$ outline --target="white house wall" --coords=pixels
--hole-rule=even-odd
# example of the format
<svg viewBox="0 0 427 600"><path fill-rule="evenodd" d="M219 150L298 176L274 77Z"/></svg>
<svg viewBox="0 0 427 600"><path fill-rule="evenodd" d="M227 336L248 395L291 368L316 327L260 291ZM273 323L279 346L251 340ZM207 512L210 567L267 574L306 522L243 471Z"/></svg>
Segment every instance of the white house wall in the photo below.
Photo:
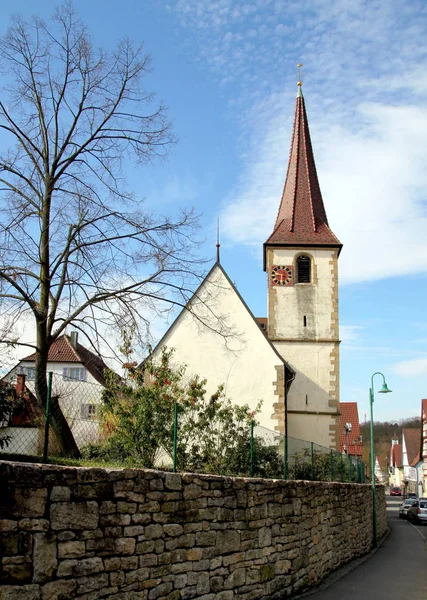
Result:
<svg viewBox="0 0 427 600"><path fill-rule="evenodd" d="M198 292L192 303L199 320L188 311L183 311L164 337L155 354L159 355L161 346L176 349L174 360L178 364L187 363L187 374L200 376L207 379L207 393L212 395L220 384L224 385L225 393L235 404L248 404L253 410L259 400L263 400L261 412L257 418L261 425L273 430L278 422L272 418L274 410L273 406L277 399L275 388L278 377L277 367L283 369L283 363L266 339L260 328L219 267L215 267ZM208 322L208 327L201 322Z"/></svg>

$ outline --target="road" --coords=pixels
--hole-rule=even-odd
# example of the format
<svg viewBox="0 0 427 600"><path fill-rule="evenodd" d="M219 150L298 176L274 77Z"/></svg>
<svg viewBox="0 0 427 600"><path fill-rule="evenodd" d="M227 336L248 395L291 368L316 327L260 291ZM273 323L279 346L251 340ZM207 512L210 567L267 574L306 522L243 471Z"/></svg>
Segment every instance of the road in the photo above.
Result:
<svg viewBox="0 0 427 600"><path fill-rule="evenodd" d="M317 591L306 596L313 600L427 600L427 525L415 526L406 521L398 519L398 508L401 502L401 498L389 498L387 502L388 520L391 532L387 538L378 549L362 562L358 561L356 567L351 570L351 566L332 577Z"/></svg>

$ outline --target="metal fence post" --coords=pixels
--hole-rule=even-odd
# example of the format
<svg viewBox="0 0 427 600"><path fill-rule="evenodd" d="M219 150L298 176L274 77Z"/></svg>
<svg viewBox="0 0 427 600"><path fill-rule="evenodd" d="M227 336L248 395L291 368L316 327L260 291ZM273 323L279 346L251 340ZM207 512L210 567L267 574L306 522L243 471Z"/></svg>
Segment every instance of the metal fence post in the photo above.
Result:
<svg viewBox="0 0 427 600"><path fill-rule="evenodd" d="M330 451L330 480L333 481L334 481L334 452L332 448Z"/></svg>
<svg viewBox="0 0 427 600"><path fill-rule="evenodd" d="M173 446L173 472L176 472L177 468L177 441L178 419L178 406L177 402L175 402L174 407L174 425Z"/></svg>
<svg viewBox="0 0 427 600"><path fill-rule="evenodd" d="M253 462L254 454L254 446L253 448L254 442L254 424L253 420L250 424L250 476L253 477L254 471L254 466Z"/></svg>
<svg viewBox="0 0 427 600"><path fill-rule="evenodd" d="M350 482L352 481L352 463L351 456L349 455L347 455L348 461L348 478L347 476L348 482Z"/></svg>
<svg viewBox="0 0 427 600"><path fill-rule="evenodd" d="M47 389L46 407L45 414L45 428L44 437L43 458L43 462L47 462L48 456L49 435L50 417L50 405L52 386L52 382L53 372L48 372Z"/></svg>
<svg viewBox="0 0 427 600"><path fill-rule="evenodd" d="M311 468L311 480L314 480L314 442L311 442L310 447Z"/></svg>

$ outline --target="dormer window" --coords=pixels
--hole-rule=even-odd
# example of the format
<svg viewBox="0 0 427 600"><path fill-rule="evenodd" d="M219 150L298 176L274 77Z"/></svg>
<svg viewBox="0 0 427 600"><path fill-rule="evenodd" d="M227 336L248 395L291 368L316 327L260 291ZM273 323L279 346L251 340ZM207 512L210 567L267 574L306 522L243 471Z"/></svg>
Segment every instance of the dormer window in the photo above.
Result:
<svg viewBox="0 0 427 600"><path fill-rule="evenodd" d="M305 255L300 255L297 259L297 283L311 283L311 260L309 256Z"/></svg>

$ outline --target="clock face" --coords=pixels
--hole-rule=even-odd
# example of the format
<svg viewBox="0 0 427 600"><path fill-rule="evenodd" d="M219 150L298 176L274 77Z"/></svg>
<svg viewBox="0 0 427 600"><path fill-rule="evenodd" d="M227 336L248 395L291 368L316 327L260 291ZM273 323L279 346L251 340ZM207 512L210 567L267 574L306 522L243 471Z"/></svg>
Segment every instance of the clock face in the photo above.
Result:
<svg viewBox="0 0 427 600"><path fill-rule="evenodd" d="M273 265L271 271L271 281L272 285L286 285L288 286L293 284L292 269L292 265L283 266Z"/></svg>

